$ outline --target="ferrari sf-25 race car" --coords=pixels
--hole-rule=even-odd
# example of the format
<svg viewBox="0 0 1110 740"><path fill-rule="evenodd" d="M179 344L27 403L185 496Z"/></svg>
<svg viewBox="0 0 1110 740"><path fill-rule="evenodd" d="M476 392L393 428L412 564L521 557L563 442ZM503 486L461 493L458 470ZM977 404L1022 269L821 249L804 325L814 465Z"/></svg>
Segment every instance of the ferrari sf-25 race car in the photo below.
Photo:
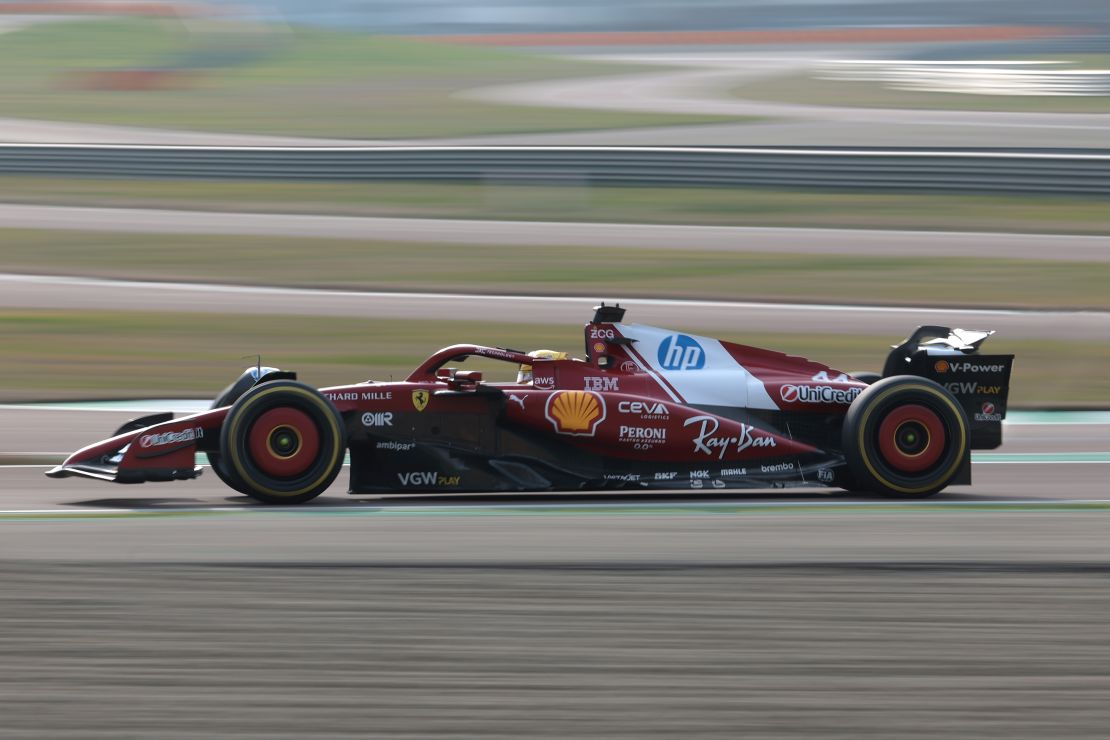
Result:
<svg viewBox="0 0 1110 740"><path fill-rule="evenodd" d="M924 325L890 352L882 374L849 374L800 357L655 327L624 323L625 309L601 304L585 328L586 359L533 356L517 350L460 343L437 351L401 382L366 382L317 390L296 380L295 373L262 367L249 369L217 398L211 410L176 419L169 412L132 420L108 439L78 450L47 476L82 476L123 483L189 479L201 474L196 453L205 452L214 473L233 489L266 503L291 504L312 500L332 484L350 454L350 494L679 489L702 491L737 488L834 487L902 497L926 497L952 484L970 484L970 450L1000 446L1013 355L980 355L980 345L993 333ZM521 366L517 382L488 383L481 372L453 367L472 356Z"/></svg>

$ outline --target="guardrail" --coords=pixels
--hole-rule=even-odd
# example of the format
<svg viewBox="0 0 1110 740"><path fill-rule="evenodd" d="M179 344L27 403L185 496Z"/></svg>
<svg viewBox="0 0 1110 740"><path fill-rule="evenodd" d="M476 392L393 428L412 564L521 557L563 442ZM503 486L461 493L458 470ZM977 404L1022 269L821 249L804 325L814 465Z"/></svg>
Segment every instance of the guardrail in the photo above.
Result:
<svg viewBox="0 0 1110 740"><path fill-rule="evenodd" d="M176 178L353 181L424 181L607 184L673 186L726 186L994 193L1110 194L1110 151L1062 150L957 150L617 147L202 147L43 145L0 145L0 173L79 177Z"/></svg>

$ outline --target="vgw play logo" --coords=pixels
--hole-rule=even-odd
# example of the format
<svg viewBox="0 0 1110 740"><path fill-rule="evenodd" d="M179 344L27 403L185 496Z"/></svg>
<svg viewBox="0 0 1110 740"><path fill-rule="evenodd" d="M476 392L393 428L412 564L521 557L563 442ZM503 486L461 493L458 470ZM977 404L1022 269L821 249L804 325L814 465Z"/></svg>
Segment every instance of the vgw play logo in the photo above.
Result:
<svg viewBox="0 0 1110 740"><path fill-rule="evenodd" d="M679 334L668 336L661 344L658 351L658 362L663 369L670 370L696 370L705 367L705 353L701 346L690 336Z"/></svg>

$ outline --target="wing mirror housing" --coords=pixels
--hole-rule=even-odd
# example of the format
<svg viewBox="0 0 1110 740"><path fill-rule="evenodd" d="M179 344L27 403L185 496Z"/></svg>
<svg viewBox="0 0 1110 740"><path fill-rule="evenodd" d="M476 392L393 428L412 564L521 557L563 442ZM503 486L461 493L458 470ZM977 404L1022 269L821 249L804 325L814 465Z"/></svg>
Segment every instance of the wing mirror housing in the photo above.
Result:
<svg viewBox="0 0 1110 740"><path fill-rule="evenodd" d="M436 378L447 383L450 388L457 390L474 386L483 381L483 373L480 371L462 371L455 368L451 367L449 368L441 368L436 371Z"/></svg>

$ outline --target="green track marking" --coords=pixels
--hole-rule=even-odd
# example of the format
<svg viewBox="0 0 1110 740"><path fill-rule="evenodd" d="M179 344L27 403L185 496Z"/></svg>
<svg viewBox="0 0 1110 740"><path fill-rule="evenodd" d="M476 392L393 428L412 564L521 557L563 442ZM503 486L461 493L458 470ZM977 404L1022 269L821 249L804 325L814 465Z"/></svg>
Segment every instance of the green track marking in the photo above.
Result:
<svg viewBox="0 0 1110 740"><path fill-rule="evenodd" d="M1110 452L1069 452L1027 453L982 452L971 455L973 463L999 464L1003 463L1042 464L1065 463L1110 463Z"/></svg>
<svg viewBox="0 0 1110 740"><path fill-rule="evenodd" d="M810 502L691 503L569 504L441 505L417 506L388 505L311 506L283 508L268 507L146 510L41 510L0 512L0 522L71 521L228 516L301 517L452 517L457 518L554 516L558 517L639 516L691 516L892 515L1019 513L1110 513L1110 501L937 501L920 502L860 502L844 501Z"/></svg>
<svg viewBox="0 0 1110 740"><path fill-rule="evenodd" d="M1014 410L1007 413L1006 424L1021 425L1081 424L1101 424L1110 425L1110 411L1102 410L1058 410L1032 411Z"/></svg>
<svg viewBox="0 0 1110 740"><path fill-rule="evenodd" d="M493 506L395 507L312 510L311 515L338 516L452 516L456 517L507 516L703 516L833 514L895 514L1015 512L1056 512L1089 511L1110 512L1110 501L1102 502L879 502L801 502L795 503L781 502L669 504L587 505L519 505Z"/></svg>

